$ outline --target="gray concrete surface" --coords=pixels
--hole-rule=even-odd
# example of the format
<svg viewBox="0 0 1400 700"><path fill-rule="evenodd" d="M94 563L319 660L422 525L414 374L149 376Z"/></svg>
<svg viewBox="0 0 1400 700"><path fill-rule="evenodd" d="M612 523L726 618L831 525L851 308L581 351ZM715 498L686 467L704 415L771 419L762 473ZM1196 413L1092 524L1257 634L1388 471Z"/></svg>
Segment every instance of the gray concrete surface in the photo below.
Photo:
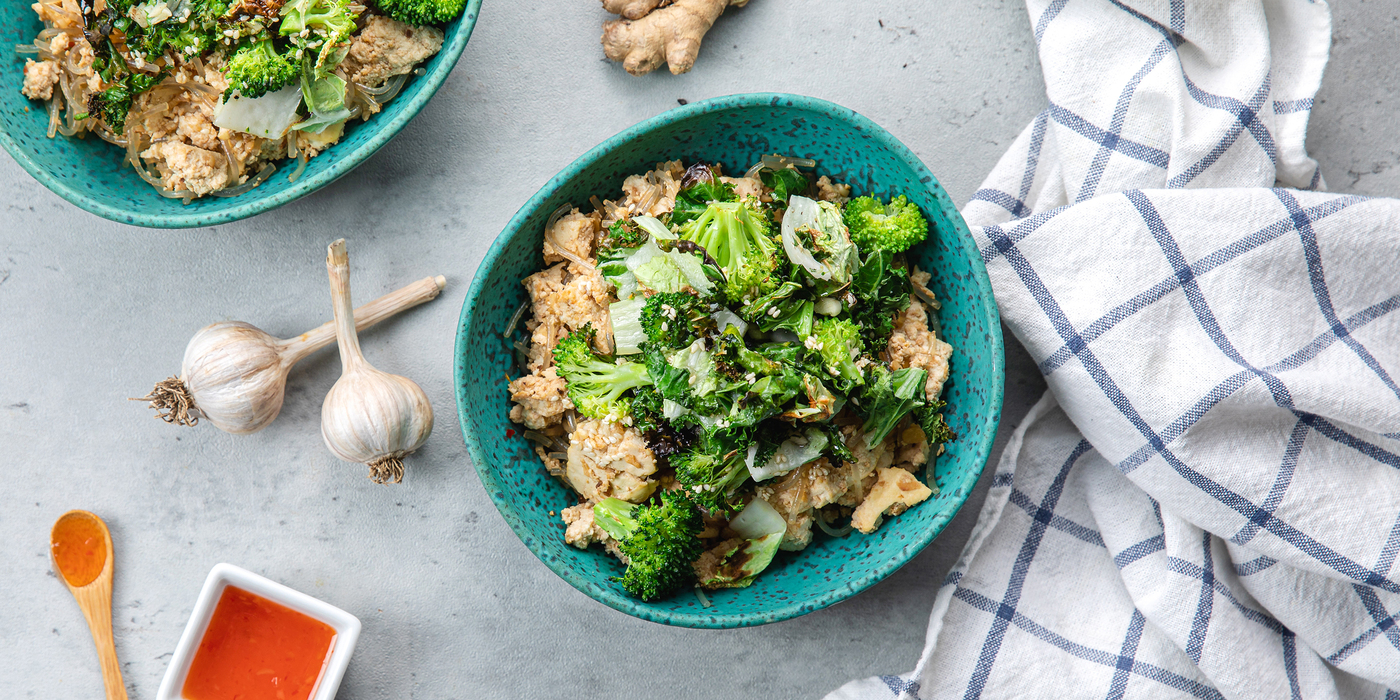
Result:
<svg viewBox="0 0 1400 700"><path fill-rule="evenodd" d="M717 632L666 628L615 613L574 590L542 566L506 527L480 486L463 447L452 391L452 341L467 284L491 240L525 199L556 172L603 138L677 104L738 91L789 91L838 101L869 116L913 148L961 203L1044 101L1026 9L1014 0L947 3L884 0L855 3L760 0L718 22L693 73L632 78L602 59L597 35L605 15L595 2L515 3L487 0L473 40L439 95L401 135L356 171L315 195L254 219L202 231L150 231L119 226L83 213L42 188L7 157L0 160L0 451L5 471L0 504L0 698L100 697L99 669L81 614L52 571L45 544L52 520L71 507L95 510L111 525L117 554L114 612L117 645L132 698L153 696L206 572L217 562L230 561L327 600L361 617L365 629L340 698L816 697L852 678L908 670L919 655L934 590L961 548L985 493L985 483L939 541L890 578L846 603L795 620L754 629ZM195 329L219 319L244 319L280 336L302 332L330 315L322 255L327 241L348 236L357 298L362 301L428 274L446 274L451 285L440 299L362 336L371 362L422 383L438 411L435 435L411 461L405 484L379 488L326 451L318 432L319 403L340 372L334 351L322 352L292 371L283 416L266 431L250 437L166 426L126 399L178 370L184 346ZM1394 2L1373 0L1335 7L1336 49L1314 115L1309 143L1333 189L1375 194L1396 192L1400 95ZM1007 399L996 451L1045 386L1024 351L1008 333Z"/></svg>

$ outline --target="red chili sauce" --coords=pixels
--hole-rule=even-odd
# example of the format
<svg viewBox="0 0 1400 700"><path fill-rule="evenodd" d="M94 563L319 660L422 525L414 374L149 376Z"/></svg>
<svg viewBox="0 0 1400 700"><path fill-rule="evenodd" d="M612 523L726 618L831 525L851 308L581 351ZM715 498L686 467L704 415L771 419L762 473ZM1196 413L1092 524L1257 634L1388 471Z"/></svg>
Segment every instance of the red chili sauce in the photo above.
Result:
<svg viewBox="0 0 1400 700"><path fill-rule="evenodd" d="M306 700L311 696L331 651L336 631L329 625L287 607L234 586L226 586L195 654L182 689L182 697L188 700Z"/></svg>
<svg viewBox="0 0 1400 700"><path fill-rule="evenodd" d="M70 512L62 516L54 525L51 535L52 552L56 567L70 585L76 588L85 586L93 582L103 570L107 557L106 537L100 523L91 515L81 512Z"/></svg>

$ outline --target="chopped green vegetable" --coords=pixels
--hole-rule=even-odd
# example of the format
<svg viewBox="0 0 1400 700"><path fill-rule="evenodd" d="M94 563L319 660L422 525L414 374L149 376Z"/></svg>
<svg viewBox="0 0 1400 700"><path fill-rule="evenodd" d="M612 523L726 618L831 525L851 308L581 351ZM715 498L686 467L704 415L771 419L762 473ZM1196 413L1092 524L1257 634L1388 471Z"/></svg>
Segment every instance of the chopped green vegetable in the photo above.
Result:
<svg viewBox="0 0 1400 700"><path fill-rule="evenodd" d="M88 99L87 108L90 115L98 116L114 132L119 134L124 132L126 119L135 96L151 88L161 80L163 74L136 73L127 75L123 80L100 92L92 94Z"/></svg>
<svg viewBox="0 0 1400 700"><path fill-rule="evenodd" d="M809 346L819 355L823 368L831 377L855 384L863 383L862 371L856 366L856 361L862 354L864 347L859 327L849 319L827 318L816 322Z"/></svg>
<svg viewBox="0 0 1400 700"><path fill-rule="evenodd" d="M688 169L682 181L683 185L676 197L675 204L670 216L670 223L674 226L681 226L702 215L712 202L736 202L740 199L735 192L733 186L721 181L715 168L700 162Z"/></svg>
<svg viewBox="0 0 1400 700"><path fill-rule="evenodd" d="M861 266L853 280L851 289L858 303L851 315L861 327L868 351L874 354L884 350L893 331L895 314L903 312L910 302L911 287L907 268L894 266L894 253L887 250L877 250L871 252Z"/></svg>
<svg viewBox="0 0 1400 700"><path fill-rule="evenodd" d="M884 439L907 414L924 405L923 396L927 372L920 368L905 368L891 372L883 365L875 364L868 368L867 386L860 399L860 410L865 419L862 429L865 435L866 446L871 447Z"/></svg>
<svg viewBox="0 0 1400 700"><path fill-rule="evenodd" d="M712 513L729 513L734 507L734 494L750 478L746 461L751 440L750 430L742 428L717 428L701 432L697 441L690 451L671 457L671 464L676 472L676 479L695 503Z"/></svg>
<svg viewBox="0 0 1400 700"><path fill-rule="evenodd" d="M648 339L657 346L675 349L687 347L697 338L697 328L701 327L709 313L709 305L696 294L686 292L657 293L648 298L640 313L640 324Z"/></svg>
<svg viewBox="0 0 1400 700"><path fill-rule="evenodd" d="M761 170L760 178L764 185L772 189L771 197L775 202L787 203L791 195L799 195L805 192L810 186L809 179L795 169L787 168L777 170Z"/></svg>

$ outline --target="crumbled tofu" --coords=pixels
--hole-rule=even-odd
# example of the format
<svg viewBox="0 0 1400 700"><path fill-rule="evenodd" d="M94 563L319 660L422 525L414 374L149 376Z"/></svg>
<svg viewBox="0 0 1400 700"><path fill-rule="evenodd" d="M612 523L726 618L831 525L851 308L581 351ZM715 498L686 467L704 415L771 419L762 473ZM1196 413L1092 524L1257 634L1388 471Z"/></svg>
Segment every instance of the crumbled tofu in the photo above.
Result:
<svg viewBox="0 0 1400 700"><path fill-rule="evenodd" d="M601 214L595 212L583 215L576 207L572 212L557 220L551 230L553 240L580 258L592 261L594 252L594 246L600 230ZM566 260L547 237L543 245L544 262L548 264Z"/></svg>
<svg viewBox="0 0 1400 700"><path fill-rule="evenodd" d="M415 66L438 52L443 44L444 36L441 30L431 27L415 27L378 14L370 17L363 29L352 40L343 67L350 81L372 88L381 85L390 77L410 72Z"/></svg>
<svg viewBox="0 0 1400 700"><path fill-rule="evenodd" d="M594 521L593 502L589 501L561 510L561 516L563 521L567 526L565 534L565 542L580 549L587 549L592 542L605 543L610 540L610 536Z"/></svg>
<svg viewBox="0 0 1400 700"><path fill-rule="evenodd" d="M595 502L608 497L614 497L638 504L650 497L657 487L659 482L647 478L656 472L655 457L640 434L634 430L617 423L588 419L580 422L571 437L565 476L570 486L584 498Z"/></svg>
<svg viewBox="0 0 1400 700"><path fill-rule="evenodd" d="M807 463L786 475L759 487L756 494L775 508L788 524L781 548L788 550L800 550L809 544L812 537L811 528L814 522L814 510L833 503L852 507L862 502L875 481L875 470L890 466L893 456L893 436L870 448L866 449L864 437L855 425L844 428L845 441L855 460L835 466L826 457Z"/></svg>
<svg viewBox="0 0 1400 700"><path fill-rule="evenodd" d="M880 525L885 515L896 516L932 495L932 491L908 471L898 468L881 468L878 473L878 480L868 495L855 510L852 516L852 525L861 532L867 534L873 533Z"/></svg>
<svg viewBox="0 0 1400 700"><path fill-rule="evenodd" d="M83 27L81 10L73 3L46 3L36 2L30 6L36 13L40 20L56 28L79 28Z"/></svg>
<svg viewBox="0 0 1400 700"><path fill-rule="evenodd" d="M630 560L625 553L621 551L620 545L618 541L611 538L603 542L605 550L610 554L617 558L622 564L626 565L630 564Z"/></svg>
<svg viewBox="0 0 1400 700"><path fill-rule="evenodd" d="M587 419L580 423L570 438L571 442L581 445L583 457L595 464L606 466L614 471L627 472L636 476L645 477L656 473L657 467L653 452L649 449L643 436L636 430L616 422Z"/></svg>
<svg viewBox="0 0 1400 700"><path fill-rule="evenodd" d="M875 482L875 474L878 469L888 467L893 463L895 436L889 436L883 441L867 449L864 436L856 426L845 426L843 430L845 441L852 453L854 461L845 463L843 476L847 487L835 500L838 505L847 506L855 506L861 502Z"/></svg>
<svg viewBox="0 0 1400 700"><path fill-rule="evenodd" d="M58 82L62 71L56 62L47 60L36 62L27 58L23 71L24 75L22 93L28 98L38 100L47 100L52 98L54 87Z"/></svg>
<svg viewBox="0 0 1400 700"><path fill-rule="evenodd" d="M157 166L165 176L166 186L173 190L187 189L197 195L203 195L224 187L230 182L227 160L223 154L189 145L180 141L165 141L153 144L140 154L141 158L157 162Z"/></svg>
<svg viewBox="0 0 1400 700"><path fill-rule="evenodd" d="M196 110L181 115L176 118L176 135L195 147L211 151L218 151L220 147L219 130L202 111Z"/></svg>
<svg viewBox="0 0 1400 700"><path fill-rule="evenodd" d="M928 449L928 442L927 437L921 427L906 417L904 421L905 427L897 430L897 441L895 454L893 462L897 465L908 468L912 470L927 463Z"/></svg>
<svg viewBox="0 0 1400 700"><path fill-rule="evenodd" d="M823 175L816 181L817 197L819 200L832 202L838 204L843 205L850 199L851 185L845 184L833 183L828 176Z"/></svg>
<svg viewBox="0 0 1400 700"><path fill-rule="evenodd" d="M949 375L949 362L953 349L951 345L937 338L929 328L929 320L924 304L915 296L911 296L911 302L904 312L895 318L894 330L887 347L891 370L913 367L924 368L928 374L925 386L925 394L930 401L938 398Z"/></svg>
<svg viewBox="0 0 1400 700"><path fill-rule="evenodd" d="M610 352L608 341L610 325L608 312L611 299L610 286L597 270L574 263L559 263L526 278L523 282L531 299L535 325L532 341L536 346L542 346L539 353L532 347L531 369L547 363L547 353L552 350L554 343L570 331L576 330L590 322L597 331L594 346L601 352Z"/></svg>
<svg viewBox="0 0 1400 700"><path fill-rule="evenodd" d="M264 140L253 135L220 129L214 125L214 102L190 93L156 97L149 91L136 97L132 110L133 116L126 121L133 137L152 144L139 155L159 171L165 187L174 191L187 190L198 196L244 181L249 172L255 172L262 167L256 156L261 153ZM182 64L175 72L175 77L186 83L200 83L221 92L227 85L221 72L222 60L212 56L204 63L202 72L197 71L195 64ZM231 169L227 156L231 154L235 162ZM75 49L81 49L82 43L75 41Z"/></svg>
<svg viewBox="0 0 1400 700"><path fill-rule="evenodd" d="M92 46L85 38L79 37L70 39L70 47L69 51L74 53L78 56L76 60L71 61L75 73L80 75L89 73L96 57Z"/></svg>
<svg viewBox="0 0 1400 700"><path fill-rule="evenodd" d="M757 198L761 198L765 191L762 181L755 177L741 177L737 178L727 177L721 177L720 181L734 186L736 195L742 199L751 196Z"/></svg>
<svg viewBox="0 0 1400 700"><path fill-rule="evenodd" d="M511 409L510 420L535 430L540 430L560 422L564 411L573 407L566 394L565 380L557 375L555 368L549 367L540 372L531 374L512 381L509 385L511 400L517 404Z"/></svg>
<svg viewBox="0 0 1400 700"><path fill-rule="evenodd" d="M643 215L658 216L673 210L675 197L680 190L680 181L684 174L685 170L680 161L676 160L657 164L655 169L646 173L627 177L622 186L624 197L618 204L621 208L627 209L631 215ZM604 225L612 223L605 220Z"/></svg>
<svg viewBox="0 0 1400 700"><path fill-rule="evenodd" d="M780 548L787 551L800 551L810 544L813 537L812 527L814 523L815 510L810 508L792 513L782 512L786 527Z"/></svg>

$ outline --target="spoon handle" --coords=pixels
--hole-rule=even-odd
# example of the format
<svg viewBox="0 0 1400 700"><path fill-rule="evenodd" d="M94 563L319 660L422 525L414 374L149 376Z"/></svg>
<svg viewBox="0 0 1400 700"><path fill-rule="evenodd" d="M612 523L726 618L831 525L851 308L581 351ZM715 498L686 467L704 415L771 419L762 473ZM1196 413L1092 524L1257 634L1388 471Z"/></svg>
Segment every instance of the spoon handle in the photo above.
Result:
<svg viewBox="0 0 1400 700"><path fill-rule="evenodd" d="M102 671L107 700L128 700L114 644L111 615L111 596L110 577L105 585L90 585L73 591L88 623L97 651Z"/></svg>

